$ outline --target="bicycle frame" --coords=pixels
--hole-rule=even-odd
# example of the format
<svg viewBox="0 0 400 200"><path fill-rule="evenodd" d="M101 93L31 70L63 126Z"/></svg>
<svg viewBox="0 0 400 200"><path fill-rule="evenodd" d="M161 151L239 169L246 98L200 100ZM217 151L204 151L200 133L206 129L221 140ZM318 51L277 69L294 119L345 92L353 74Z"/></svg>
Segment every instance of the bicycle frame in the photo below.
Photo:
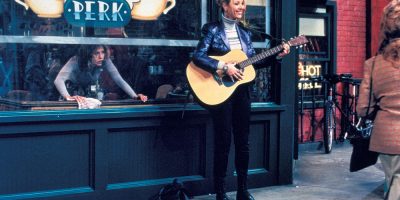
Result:
<svg viewBox="0 0 400 200"><path fill-rule="evenodd" d="M333 143L333 142L336 138L336 119L335 121L336 115L336 103L337 105L336 97L334 89L334 85L328 82L328 86L327 95L324 108L324 125L323 138L325 153L330 153L332 149Z"/></svg>
<svg viewBox="0 0 400 200"><path fill-rule="evenodd" d="M324 143L325 153L330 153L333 145L333 141L338 141L343 142L347 135L348 130L350 125L355 122L356 118L355 108L357 97L356 90L357 84L350 79L351 75L334 75L327 75L317 78L318 81L325 84L325 88L324 115L324 124L323 137ZM338 138L336 132L336 109L339 110L341 117L341 132ZM343 90L343 94L336 93L336 84L340 82L343 83L344 87ZM342 105L341 107L338 101L337 96L342 96ZM350 83L353 87L353 93L350 95L349 88Z"/></svg>

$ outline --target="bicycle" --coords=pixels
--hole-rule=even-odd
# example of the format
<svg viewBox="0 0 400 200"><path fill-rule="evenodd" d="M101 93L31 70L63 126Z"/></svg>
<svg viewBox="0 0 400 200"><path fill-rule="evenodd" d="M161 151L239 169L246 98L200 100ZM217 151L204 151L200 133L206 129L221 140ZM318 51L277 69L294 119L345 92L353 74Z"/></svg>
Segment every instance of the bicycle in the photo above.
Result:
<svg viewBox="0 0 400 200"><path fill-rule="evenodd" d="M347 84L347 86L351 84L355 87L357 83L352 78L351 80L352 74L326 74L326 75L315 77L311 77L312 81L319 82L325 84L327 89L325 93L324 104L324 121L323 140L323 144L325 153L331 153L334 139L337 141L336 132L336 109L340 111L342 121L341 124L342 131L338 138L340 142L344 141L347 135L347 131L349 130L349 126L355 122L356 118L355 106L358 94L356 94L357 88L353 88L353 94L350 94L348 89L345 89L343 94L336 93L336 84L340 82ZM338 101L337 96L342 96L342 107L340 106Z"/></svg>

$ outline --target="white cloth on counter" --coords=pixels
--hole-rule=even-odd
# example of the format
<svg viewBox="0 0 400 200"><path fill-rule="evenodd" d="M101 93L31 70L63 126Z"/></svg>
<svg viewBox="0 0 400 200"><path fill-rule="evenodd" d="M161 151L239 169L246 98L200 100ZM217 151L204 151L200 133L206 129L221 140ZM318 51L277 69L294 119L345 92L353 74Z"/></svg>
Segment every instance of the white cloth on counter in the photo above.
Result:
<svg viewBox="0 0 400 200"><path fill-rule="evenodd" d="M102 102L98 100L93 98L85 98L85 100L81 103L78 102L78 109L93 109L100 108L101 103Z"/></svg>

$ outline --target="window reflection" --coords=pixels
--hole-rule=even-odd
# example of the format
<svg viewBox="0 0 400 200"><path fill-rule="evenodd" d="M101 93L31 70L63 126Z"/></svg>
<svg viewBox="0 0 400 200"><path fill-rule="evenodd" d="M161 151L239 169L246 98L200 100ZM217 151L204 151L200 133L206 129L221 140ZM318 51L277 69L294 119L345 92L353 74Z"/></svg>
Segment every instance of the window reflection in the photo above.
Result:
<svg viewBox="0 0 400 200"><path fill-rule="evenodd" d="M265 17L270 17L270 7L266 5L266 1L256 0L247 1L247 10L245 18L250 28L253 29L253 39L252 37L253 42L263 42L267 39L264 33L270 34L266 28L270 26L266 24L266 21L270 21ZM252 87L251 94L251 98L252 102L263 102L274 101L271 93L272 87L272 79L271 77L272 71L270 66L266 66L266 68L262 68L257 70L257 74ZM262 49L256 49L257 53L261 53ZM269 48L266 45L265 48Z"/></svg>
<svg viewBox="0 0 400 200"><path fill-rule="evenodd" d="M157 20L144 20L132 19L127 26L118 28L102 28L76 27L67 23L63 16L56 18L44 18L12 0L2 0L0 4L0 40L5 43L0 43L0 110L32 109L32 105L46 109L50 105L54 104L55 110L59 104L64 108L71 106L60 94L54 84L55 79L65 64L83 48L88 45L101 44L107 45L111 60L122 77L135 92L148 95L151 103L185 103L190 90L185 75L186 66L191 60L191 55L200 37L201 19L206 20L209 15L208 11L203 11L205 0L182 0L176 1L176 5L168 13L159 15ZM128 102L136 105L142 103L132 99L113 79L110 74L102 71L93 83L86 85L78 91L71 81L66 81L67 89L70 94L80 94L90 97L99 98L98 95L87 94L92 89L91 85L97 85L103 93L100 99L104 101L120 103L123 107ZM252 101L271 101L271 67L259 70L251 94ZM249 11L246 20L253 28L261 32L266 32L266 4L258 0L248 5ZM255 33L252 40L264 42L265 38ZM10 36L27 36L25 37L8 37Z"/></svg>
<svg viewBox="0 0 400 200"><path fill-rule="evenodd" d="M300 53L299 58L303 60L306 59L328 59L329 57L328 51L329 47L329 42L327 34L327 27L326 22L327 24L327 19L323 17L312 17L299 17L299 35L306 35L309 42L305 47L301 49L299 53Z"/></svg>
<svg viewBox="0 0 400 200"><path fill-rule="evenodd" d="M307 36L308 41L309 41L307 45L300 49L299 54L299 58L303 60L306 59L324 59L328 58L328 40L326 36Z"/></svg>
<svg viewBox="0 0 400 200"><path fill-rule="evenodd" d="M54 81L65 64L78 53L81 48L90 47L87 45L59 45L37 44L15 44L10 48L1 48L0 67L1 97L8 99L32 101L64 101L54 84ZM186 64L190 62L190 56L193 51L192 47L159 47L137 46L121 46L113 45L107 47L110 54L110 60L113 62L122 78L132 87L137 94L142 93L148 95L150 99L184 99L189 90L185 75ZM116 82L110 74L103 70L95 80L91 80L88 75L86 80L91 83L96 83L104 94L101 100L117 100L132 99ZM95 98L99 98L89 93L93 84L85 84L81 87L74 86L72 79L66 82L67 91L72 95L80 95ZM16 60L5 60L5 56L13 53L11 49L15 49L17 53ZM84 76L83 73L79 76Z"/></svg>
<svg viewBox="0 0 400 200"><path fill-rule="evenodd" d="M264 5L260 2L254 2L258 4L251 5L248 4L246 10L247 8L245 19L251 29L254 29L253 34L253 42L257 42L259 41L263 42L266 38L262 34L262 33L266 33L266 6Z"/></svg>
<svg viewBox="0 0 400 200"><path fill-rule="evenodd" d="M176 6L166 14L161 14L157 20L144 21L132 19L129 24L125 28L126 33L127 37L134 38L136 37L141 38L173 39L198 39L200 35L201 21L200 23L201 15L201 0L180 0L176 2Z"/></svg>

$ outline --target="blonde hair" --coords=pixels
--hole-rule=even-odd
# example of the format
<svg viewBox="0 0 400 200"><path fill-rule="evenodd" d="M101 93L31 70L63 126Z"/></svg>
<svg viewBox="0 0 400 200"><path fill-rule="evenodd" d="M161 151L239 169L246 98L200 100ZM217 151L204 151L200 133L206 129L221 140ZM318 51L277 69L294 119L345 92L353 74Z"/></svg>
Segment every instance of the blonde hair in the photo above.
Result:
<svg viewBox="0 0 400 200"><path fill-rule="evenodd" d="M379 38L380 44L379 49L380 53L390 42L393 39L400 37L400 0L392 0L386 7L385 5L380 23L380 29Z"/></svg>
<svg viewBox="0 0 400 200"><path fill-rule="evenodd" d="M380 23L380 28L379 39L380 43L378 52L383 55L385 59L395 63L400 63L400 0L393 0L384 8L382 17Z"/></svg>
<svg viewBox="0 0 400 200"><path fill-rule="evenodd" d="M221 7L221 12L224 13L224 10L222 6L223 3L229 4L231 0L216 0L217 5ZM240 24L244 27L249 27L250 25L250 23L246 19L245 14L242 19L239 20Z"/></svg>

